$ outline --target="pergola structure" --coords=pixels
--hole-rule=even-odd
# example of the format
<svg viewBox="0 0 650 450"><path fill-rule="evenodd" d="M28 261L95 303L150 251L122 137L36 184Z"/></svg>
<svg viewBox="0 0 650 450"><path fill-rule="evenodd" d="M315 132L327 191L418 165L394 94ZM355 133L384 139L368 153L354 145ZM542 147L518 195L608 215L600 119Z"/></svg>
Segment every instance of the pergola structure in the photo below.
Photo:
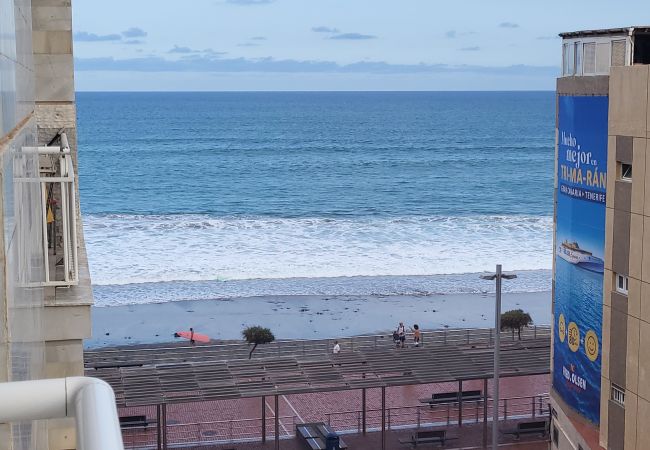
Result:
<svg viewBox="0 0 650 450"><path fill-rule="evenodd" d="M451 343L399 350L385 346L381 348L359 345L357 349L335 355L322 351L310 352L295 350L297 354L250 359L218 359L209 356L216 351L214 346L162 348L147 348L131 350L100 350L86 353L86 374L103 379L114 388L118 407L157 406L159 433L158 448L166 448L166 404L261 397L263 406L266 397L274 397L276 410L279 396L292 394L341 391L360 389L362 393L362 431L366 433L366 388L381 388L382 448L385 449L386 399L385 391L387 387L447 382L457 382L461 393L464 380L484 380L484 411L487 407L487 380L493 377L493 348L488 341L479 340L468 343ZM501 346L501 377L549 374L550 354L550 340L546 332L538 334L536 330L536 337L528 336L521 340L504 340ZM275 413L275 449L279 449L279 420ZM459 420L462 416L462 400L458 404ZM266 441L266 427L262 426L262 440ZM265 424L266 409L262 407L262 419Z"/></svg>

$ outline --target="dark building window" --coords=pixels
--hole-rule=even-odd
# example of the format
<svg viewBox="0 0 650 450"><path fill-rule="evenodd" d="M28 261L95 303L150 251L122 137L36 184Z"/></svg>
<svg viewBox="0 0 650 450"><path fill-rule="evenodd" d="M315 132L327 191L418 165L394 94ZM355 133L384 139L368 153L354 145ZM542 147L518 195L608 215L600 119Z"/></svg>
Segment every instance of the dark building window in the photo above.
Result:
<svg viewBox="0 0 650 450"><path fill-rule="evenodd" d="M623 407L624 407L625 403L625 390L622 388L612 383L611 388L611 399L616 403Z"/></svg>
<svg viewBox="0 0 650 450"><path fill-rule="evenodd" d="M630 164L621 163L621 179L627 181L631 181L632 179L632 165Z"/></svg>
<svg viewBox="0 0 650 450"><path fill-rule="evenodd" d="M553 442L556 448L557 447L559 446L559 431L558 429L554 424L553 429Z"/></svg>
<svg viewBox="0 0 650 450"><path fill-rule="evenodd" d="M616 274L616 291L627 296L628 295L629 281L628 277L624 275L618 274Z"/></svg>
<svg viewBox="0 0 650 450"><path fill-rule="evenodd" d="M633 64L650 64L650 34L637 34L634 38L634 47Z"/></svg>

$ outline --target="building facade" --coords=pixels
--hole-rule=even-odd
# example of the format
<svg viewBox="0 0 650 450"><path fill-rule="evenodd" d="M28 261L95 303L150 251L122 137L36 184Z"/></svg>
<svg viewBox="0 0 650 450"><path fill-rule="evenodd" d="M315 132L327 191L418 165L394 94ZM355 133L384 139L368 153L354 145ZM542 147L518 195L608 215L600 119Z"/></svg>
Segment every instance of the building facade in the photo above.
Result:
<svg viewBox="0 0 650 450"><path fill-rule="evenodd" d="M76 126L73 67L71 4L69 0L0 0L0 230L0 382L83 375L83 339L90 336L90 309L92 297L78 202ZM67 449L75 447L74 420L0 424L0 449L25 449L38 448Z"/></svg>
<svg viewBox="0 0 650 450"><path fill-rule="evenodd" d="M650 231L650 183L646 183L646 150L650 129L648 110L650 47L650 29L644 27L563 33L563 71L557 82L555 217L555 248L553 290L552 413L551 436L553 447L563 449L650 449L650 427L639 426L650 412L650 352L642 350L650 347L650 233L644 233L646 223Z"/></svg>

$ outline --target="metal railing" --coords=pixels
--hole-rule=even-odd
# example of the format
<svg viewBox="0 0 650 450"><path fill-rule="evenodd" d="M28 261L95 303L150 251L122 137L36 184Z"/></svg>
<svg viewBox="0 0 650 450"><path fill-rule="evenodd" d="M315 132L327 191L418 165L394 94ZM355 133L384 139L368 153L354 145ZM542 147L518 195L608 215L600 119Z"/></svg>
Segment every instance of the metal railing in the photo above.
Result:
<svg viewBox="0 0 650 450"><path fill-rule="evenodd" d="M459 417L462 416L462 424L476 424L485 420L492 421L491 410L492 400L488 399L488 409L490 413L486 418L483 414L484 406L482 400L462 401L462 412L457 401L432 406L422 405L386 408L386 430L416 429L421 427L440 426L457 426ZM228 444L240 442L258 442L262 440L262 418L250 418L189 423L168 424L166 434L169 446L209 445ZM549 395L545 393L529 396L502 398L499 403L499 420L513 420L548 416ZM363 432L362 410L350 410L323 414L322 420L339 433L348 434ZM124 446L131 449L152 449L157 447L158 439L157 428L153 426L147 429L123 429ZM295 437L295 429L300 420L297 415L279 416L279 438L283 439ZM381 409L366 409L366 430L370 432L381 430ZM270 441L275 438L274 426L275 416L267 416L264 436Z"/></svg>
<svg viewBox="0 0 650 450"><path fill-rule="evenodd" d="M253 359L261 358L291 356L309 356L332 352L334 342L338 340L342 352L387 349L395 346L391 335L387 334L364 335L318 340L278 340L272 343L259 346L253 354ZM178 358L174 352L180 352L184 361L192 361L191 347L159 347L152 349L131 349L86 351L86 365L90 367L110 359L114 355L131 364L141 359L154 358L158 364L175 362ZM446 345L450 344L472 346L493 346L495 333L493 328L470 328L468 329L445 329L429 331L422 331L420 347L428 347ZM195 355L197 359L248 359L249 347L246 343L231 343L229 344L214 344L195 347L201 351ZM551 338L550 326L531 326L522 330L521 341ZM516 333L505 331L500 333L502 345L519 341ZM413 343L407 339L407 346Z"/></svg>
<svg viewBox="0 0 650 450"><path fill-rule="evenodd" d="M386 426L388 430L397 429L415 428L458 424L459 416L462 416L462 424L470 424L479 423L486 418L483 414L484 407L483 400L462 401L462 411L459 411L459 402L442 403L434 406L422 405L386 408ZM547 405L549 401L549 395L545 393L531 396L505 398L499 401L499 420L507 420L548 416ZM327 423L335 430L342 433L362 433L362 410L352 410L325 414ZM381 409L376 409L366 410L366 426L368 431L375 431L381 429ZM489 414L486 419L491 422L492 400L488 398L488 406Z"/></svg>
<svg viewBox="0 0 650 450"><path fill-rule="evenodd" d="M189 423L171 424L167 425L167 438L169 446L214 445L242 442L257 441L262 440L262 418L251 418L249 419L238 419ZM156 448L158 444L158 438L155 426L147 429L126 429L122 431L125 448L140 449ZM296 426L299 422L296 415L278 417L280 425L279 439L295 437ZM266 439L271 440L275 439L274 428L275 416L268 416L266 420Z"/></svg>

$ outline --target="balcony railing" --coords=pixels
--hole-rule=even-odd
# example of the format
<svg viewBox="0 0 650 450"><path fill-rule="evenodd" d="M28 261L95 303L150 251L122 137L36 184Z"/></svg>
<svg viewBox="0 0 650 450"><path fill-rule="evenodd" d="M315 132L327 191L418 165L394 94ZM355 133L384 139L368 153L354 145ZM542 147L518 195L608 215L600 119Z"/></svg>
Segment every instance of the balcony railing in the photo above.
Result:
<svg viewBox="0 0 650 450"><path fill-rule="evenodd" d="M0 383L0 423L6 423L22 421L54 419L68 417L74 417L76 421L77 450L124 450L113 390L106 382L95 378L85 377L67 377L69 378L35 380Z"/></svg>

